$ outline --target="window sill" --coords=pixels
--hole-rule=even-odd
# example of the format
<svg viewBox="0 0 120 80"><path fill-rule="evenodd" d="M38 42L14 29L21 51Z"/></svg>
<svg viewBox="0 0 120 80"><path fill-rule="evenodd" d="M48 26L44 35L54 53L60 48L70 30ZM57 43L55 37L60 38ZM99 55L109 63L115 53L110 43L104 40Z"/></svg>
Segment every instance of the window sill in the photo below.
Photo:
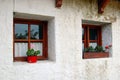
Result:
<svg viewBox="0 0 120 80"><path fill-rule="evenodd" d="M83 55L83 59L87 59L96 58L104 58L109 57L109 52L85 52Z"/></svg>
<svg viewBox="0 0 120 80"><path fill-rule="evenodd" d="M39 60L35 63L29 63L26 61L23 62L19 61L13 62L13 65L33 65L46 64L54 64L55 62L56 61L46 60L40 60L42 61Z"/></svg>

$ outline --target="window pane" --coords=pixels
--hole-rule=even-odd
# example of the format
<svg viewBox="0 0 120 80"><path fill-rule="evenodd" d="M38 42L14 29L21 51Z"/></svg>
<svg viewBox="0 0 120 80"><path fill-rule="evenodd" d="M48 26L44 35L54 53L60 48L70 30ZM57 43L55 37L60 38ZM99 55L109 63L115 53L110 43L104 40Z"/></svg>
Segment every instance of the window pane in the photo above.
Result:
<svg viewBox="0 0 120 80"><path fill-rule="evenodd" d="M28 37L28 25L26 24L15 24L15 39L27 39Z"/></svg>
<svg viewBox="0 0 120 80"><path fill-rule="evenodd" d="M94 48L97 46L97 42L93 42L92 44L92 42L88 45L91 46Z"/></svg>
<svg viewBox="0 0 120 80"><path fill-rule="evenodd" d="M84 51L84 43L82 43L82 51Z"/></svg>
<svg viewBox="0 0 120 80"><path fill-rule="evenodd" d="M43 37L43 29L42 25L31 25L31 39L42 39Z"/></svg>
<svg viewBox="0 0 120 80"><path fill-rule="evenodd" d="M85 32L83 27L82 30L82 40L84 40L84 32Z"/></svg>
<svg viewBox="0 0 120 80"><path fill-rule="evenodd" d="M27 56L26 53L26 52L28 49L28 43L15 43L15 57L18 57Z"/></svg>
<svg viewBox="0 0 120 80"><path fill-rule="evenodd" d="M42 45L43 47L43 44L39 42L40 43L36 42L38 43L31 43L31 48L33 48L35 50L40 50L40 54L37 56L42 56L43 50Z"/></svg>
<svg viewBox="0 0 120 80"><path fill-rule="evenodd" d="M90 29L89 32L90 40L97 40L97 29Z"/></svg>

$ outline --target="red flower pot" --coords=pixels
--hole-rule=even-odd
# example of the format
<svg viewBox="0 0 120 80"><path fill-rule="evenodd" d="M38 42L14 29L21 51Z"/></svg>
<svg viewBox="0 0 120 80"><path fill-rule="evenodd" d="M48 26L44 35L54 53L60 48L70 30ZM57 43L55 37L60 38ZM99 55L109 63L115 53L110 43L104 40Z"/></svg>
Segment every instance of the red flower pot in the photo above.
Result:
<svg viewBox="0 0 120 80"><path fill-rule="evenodd" d="M37 56L29 56L27 57L28 63L36 63L37 61Z"/></svg>

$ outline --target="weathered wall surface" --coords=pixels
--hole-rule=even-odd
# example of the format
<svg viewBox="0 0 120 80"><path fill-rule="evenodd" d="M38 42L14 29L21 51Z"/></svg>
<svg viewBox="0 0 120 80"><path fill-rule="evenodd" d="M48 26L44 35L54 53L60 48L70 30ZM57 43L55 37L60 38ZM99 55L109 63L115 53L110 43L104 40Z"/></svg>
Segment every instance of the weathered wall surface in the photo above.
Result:
<svg viewBox="0 0 120 80"><path fill-rule="evenodd" d="M59 9L55 8L55 1L53 0L0 0L0 53L0 80L119 80L120 72L120 64L119 60L120 54L119 55L120 49L120 41L120 36L119 38L120 30L120 4L115 1L110 2L110 4L105 8L105 12L102 15L97 13L97 0L63 0L63 6ZM24 13L30 14L47 16L54 17L54 20L50 21L49 27L53 28L53 32L51 28L49 31L49 35L52 37L49 37L49 47L51 55L48 57L52 58L50 60L42 61L38 61L38 62L34 64L30 64L26 62L13 62L13 12ZM112 23L112 51L113 49L112 57L108 58L96 59L82 59L82 29L81 25L84 18L84 20L103 21ZM53 45L51 49L50 45ZM53 43L51 39L53 39Z"/></svg>

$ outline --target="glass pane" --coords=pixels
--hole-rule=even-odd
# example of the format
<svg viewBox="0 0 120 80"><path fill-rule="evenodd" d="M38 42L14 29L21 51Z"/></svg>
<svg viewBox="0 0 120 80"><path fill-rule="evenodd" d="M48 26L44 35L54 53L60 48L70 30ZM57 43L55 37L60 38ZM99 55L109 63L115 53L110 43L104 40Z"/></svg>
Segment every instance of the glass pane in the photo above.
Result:
<svg viewBox="0 0 120 80"><path fill-rule="evenodd" d="M82 51L84 51L84 43L82 43Z"/></svg>
<svg viewBox="0 0 120 80"><path fill-rule="evenodd" d="M31 39L42 39L43 37L43 29L42 25L31 25L31 32L30 30L31 34Z"/></svg>
<svg viewBox="0 0 120 80"><path fill-rule="evenodd" d="M28 37L28 25L26 24L15 24L15 39L27 39Z"/></svg>
<svg viewBox="0 0 120 80"><path fill-rule="evenodd" d="M43 52L43 47L42 49L43 44L41 43L37 43L39 42L35 43L31 43L31 48L33 48L35 50L40 50L40 54L37 56L42 56Z"/></svg>
<svg viewBox="0 0 120 80"><path fill-rule="evenodd" d="M90 40L97 40L97 29L90 29L89 32Z"/></svg>
<svg viewBox="0 0 120 80"><path fill-rule="evenodd" d="M88 45L91 46L94 48L97 46L97 42L93 42L92 44L92 42Z"/></svg>
<svg viewBox="0 0 120 80"><path fill-rule="evenodd" d="M82 40L84 40L84 28L82 28Z"/></svg>
<svg viewBox="0 0 120 80"><path fill-rule="evenodd" d="M26 52L28 49L28 43L15 43L15 57L18 57L27 56L26 53Z"/></svg>

